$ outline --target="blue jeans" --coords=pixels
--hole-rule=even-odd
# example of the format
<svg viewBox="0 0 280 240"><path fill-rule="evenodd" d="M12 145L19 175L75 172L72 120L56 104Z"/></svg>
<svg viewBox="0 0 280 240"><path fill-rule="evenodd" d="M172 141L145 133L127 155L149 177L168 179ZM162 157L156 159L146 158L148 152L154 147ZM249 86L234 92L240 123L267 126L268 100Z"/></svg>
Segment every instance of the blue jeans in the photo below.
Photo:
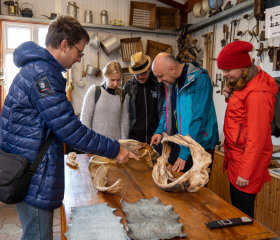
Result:
<svg viewBox="0 0 280 240"><path fill-rule="evenodd" d="M54 210L45 210L35 207L32 206L28 204L23 201L19 202L21 203L16 204L17 211L19 216L20 222L23 229L23 233L21 239L24 240L53 240L53 216Z"/></svg>

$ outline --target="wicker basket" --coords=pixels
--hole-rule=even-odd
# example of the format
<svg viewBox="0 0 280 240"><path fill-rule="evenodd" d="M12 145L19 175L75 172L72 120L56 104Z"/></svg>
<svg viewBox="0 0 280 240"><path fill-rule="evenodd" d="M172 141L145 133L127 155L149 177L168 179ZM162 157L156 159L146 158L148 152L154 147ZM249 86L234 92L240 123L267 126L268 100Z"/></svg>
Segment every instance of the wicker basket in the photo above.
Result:
<svg viewBox="0 0 280 240"><path fill-rule="evenodd" d="M142 52L142 46L141 37L137 37L133 38L129 38L123 39L120 40L121 44L121 50L122 58L123 62L128 62L130 61L130 57L134 54L138 52Z"/></svg>
<svg viewBox="0 0 280 240"><path fill-rule="evenodd" d="M154 4L142 2L131 1L130 4L130 15L129 26L144 28L149 29L153 29L155 28L156 8L156 4Z"/></svg>
<svg viewBox="0 0 280 240"><path fill-rule="evenodd" d="M157 27L158 29L169 30L176 30L180 29L180 10L177 8L159 7L157 7Z"/></svg>
<svg viewBox="0 0 280 240"><path fill-rule="evenodd" d="M150 56L152 60L155 58L158 53L162 52L166 52L171 54L172 50L172 46L158 42L152 41L153 40L148 40L147 42L146 55Z"/></svg>

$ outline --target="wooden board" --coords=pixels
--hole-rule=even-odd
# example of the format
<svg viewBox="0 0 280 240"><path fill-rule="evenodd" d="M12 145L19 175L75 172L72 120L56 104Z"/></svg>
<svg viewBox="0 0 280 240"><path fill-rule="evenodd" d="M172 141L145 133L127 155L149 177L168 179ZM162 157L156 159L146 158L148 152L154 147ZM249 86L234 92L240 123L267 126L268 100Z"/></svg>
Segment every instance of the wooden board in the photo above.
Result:
<svg viewBox="0 0 280 240"><path fill-rule="evenodd" d="M180 216L179 221L183 223L183 232L188 234L187 239L199 240L212 239L218 240L235 239L263 239L277 236L254 220L253 225L242 226L220 229L211 230L206 227L205 222L229 218L234 218L246 215L219 197L208 189L203 188L196 193L180 192L166 192L158 188L152 180L152 169L147 166L147 164L141 161L131 160L127 164L110 166L108 177L108 185L110 185L120 177L123 182L123 187L121 193L112 195L98 192L93 186L88 169L88 158L84 155L78 155L76 160L79 164L79 168L75 170L65 165L65 194L63 204L61 208L62 234L62 239L65 239L64 234L67 230L67 226L71 221L71 207L82 206L107 202L109 206L118 209L113 213L122 218L122 224L126 223L125 215L121 210L121 205L120 200L123 199L128 202L135 202L142 198L147 199L158 197L162 203L173 206L175 212ZM107 233L110 234L109 228Z"/></svg>
<svg viewBox="0 0 280 240"><path fill-rule="evenodd" d="M159 7L157 7L157 12L156 16L157 22L157 27L158 29L169 30L176 30L180 29L180 10L177 8Z"/></svg>
<svg viewBox="0 0 280 240"><path fill-rule="evenodd" d="M162 52L166 52L171 54L172 50L172 46L162 43L153 41L151 40L147 40L146 55L150 56L151 60L153 60L156 56L158 53Z"/></svg>

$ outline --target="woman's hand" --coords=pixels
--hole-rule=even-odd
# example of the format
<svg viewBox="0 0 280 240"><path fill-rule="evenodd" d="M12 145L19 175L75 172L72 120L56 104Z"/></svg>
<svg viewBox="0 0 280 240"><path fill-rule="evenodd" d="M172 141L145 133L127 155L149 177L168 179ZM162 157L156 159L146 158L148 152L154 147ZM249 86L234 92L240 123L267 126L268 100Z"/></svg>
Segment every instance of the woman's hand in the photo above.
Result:
<svg viewBox="0 0 280 240"><path fill-rule="evenodd" d="M238 176L236 183L236 185L240 187L244 187L248 185L249 185L249 180L245 179L240 176Z"/></svg>
<svg viewBox="0 0 280 240"><path fill-rule="evenodd" d="M230 90L227 86L223 88L222 92L225 97L228 98L230 97L230 93L232 92L231 88Z"/></svg>

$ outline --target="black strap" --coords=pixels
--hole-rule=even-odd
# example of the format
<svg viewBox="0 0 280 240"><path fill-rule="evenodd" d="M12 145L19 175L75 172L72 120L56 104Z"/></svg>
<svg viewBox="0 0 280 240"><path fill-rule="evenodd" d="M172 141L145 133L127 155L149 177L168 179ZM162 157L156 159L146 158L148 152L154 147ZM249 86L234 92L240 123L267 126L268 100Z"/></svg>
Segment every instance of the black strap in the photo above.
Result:
<svg viewBox="0 0 280 240"><path fill-rule="evenodd" d="M52 131L51 131L48 137L42 146L35 159L31 165L28 172L29 174L34 175L36 172L38 167L46 153L50 145L54 135Z"/></svg>
<svg viewBox="0 0 280 240"><path fill-rule="evenodd" d="M95 97L95 104L96 104L101 94L101 86L96 86Z"/></svg>

